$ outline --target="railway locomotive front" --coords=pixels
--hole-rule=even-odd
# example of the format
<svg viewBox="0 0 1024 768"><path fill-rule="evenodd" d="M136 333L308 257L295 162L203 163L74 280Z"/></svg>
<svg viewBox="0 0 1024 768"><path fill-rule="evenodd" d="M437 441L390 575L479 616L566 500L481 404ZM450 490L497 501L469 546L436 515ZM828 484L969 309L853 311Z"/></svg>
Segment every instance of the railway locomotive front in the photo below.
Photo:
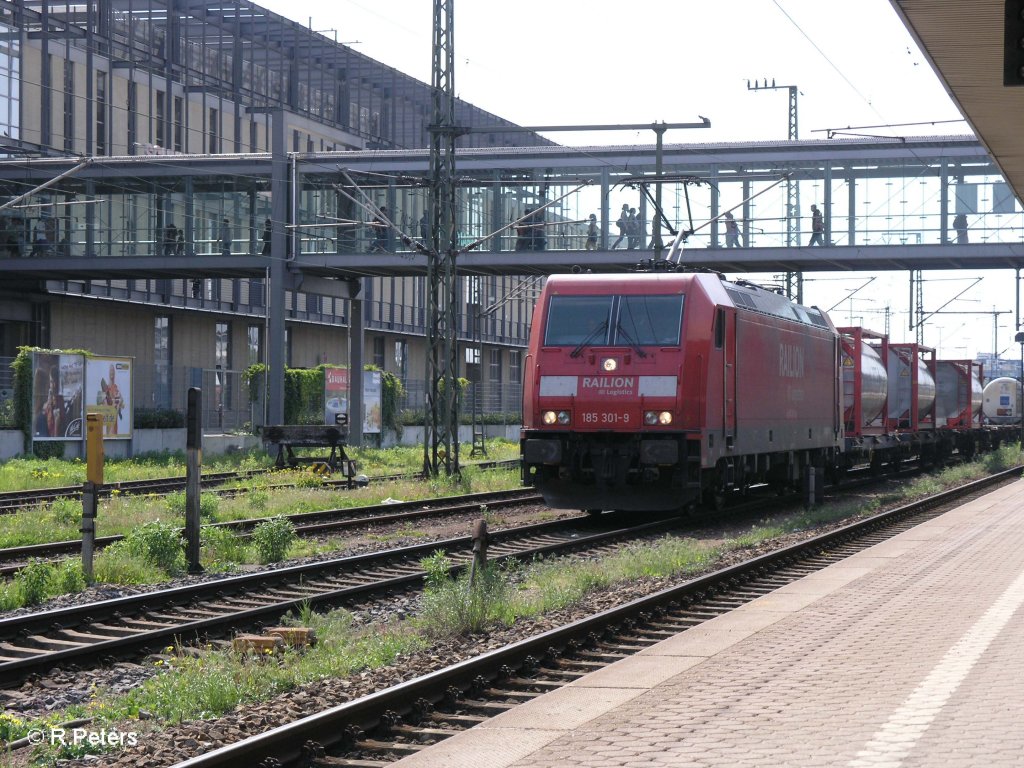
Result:
<svg viewBox="0 0 1024 768"><path fill-rule="evenodd" d="M524 481L537 487L550 506L563 508L671 511L702 500L717 503L725 489L760 482L790 485L817 475L813 470L833 464L842 439L837 332L824 314L749 284L728 282L714 274L638 273L626 275L563 275L550 278L537 305L525 372L522 448Z"/></svg>

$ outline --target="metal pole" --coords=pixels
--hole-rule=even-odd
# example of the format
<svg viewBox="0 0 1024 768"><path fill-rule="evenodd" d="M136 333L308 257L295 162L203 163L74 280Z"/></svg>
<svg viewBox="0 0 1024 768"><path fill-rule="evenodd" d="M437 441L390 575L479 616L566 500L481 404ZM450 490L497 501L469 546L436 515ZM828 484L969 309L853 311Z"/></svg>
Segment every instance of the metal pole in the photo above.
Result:
<svg viewBox="0 0 1024 768"><path fill-rule="evenodd" d="M660 260L664 249L661 233L662 223L662 186L661 181L663 170L663 138L666 128L664 122L660 125L656 123L653 128L656 135L656 163L655 174L656 178L655 197L654 235L653 242L654 258Z"/></svg>
<svg viewBox="0 0 1024 768"><path fill-rule="evenodd" d="M287 363L285 344L286 318L285 299L286 259L291 255L289 248L288 211L289 161L286 150L285 119L282 109L273 112L272 129L272 178L271 182L272 198L272 235L266 287L267 337L266 417L268 425L284 424L284 395L285 367Z"/></svg>
<svg viewBox="0 0 1024 768"><path fill-rule="evenodd" d="M201 506L200 487L202 440L202 396L200 388L193 387L188 390L187 409L186 458L186 518L185 522L186 556L189 574L203 573L203 569L200 563L200 531L201 523L200 510Z"/></svg>
<svg viewBox="0 0 1024 768"><path fill-rule="evenodd" d="M473 523L472 534L473 543L472 547L473 555L470 572L470 584L474 583L477 572L481 572L486 568L488 560L487 554L488 542L488 528L486 519L480 518Z"/></svg>
<svg viewBox="0 0 1024 768"><path fill-rule="evenodd" d="M94 582L94 571L93 567L95 534L95 525L97 514L97 503L98 489L94 483L88 481L83 483L82 498L83 511L80 531L82 535L82 564L83 576L86 584L91 586Z"/></svg>
<svg viewBox="0 0 1024 768"><path fill-rule="evenodd" d="M1024 388L1024 331L1018 331L1015 336L1015 341L1019 343L1021 348L1021 360L1020 377L1021 389L1017 394L1016 403L1018 407L1018 415L1021 420L1020 444L1022 449L1024 449L1024 406Z"/></svg>
<svg viewBox="0 0 1024 768"><path fill-rule="evenodd" d="M83 507L82 524L80 530L82 534L82 562L83 576L87 585L94 584L94 570L93 566L95 546L96 520L98 507L98 494L103 485L103 468L104 460L103 437L103 417L99 414L87 414L86 419L86 443L87 481L83 484L82 501Z"/></svg>

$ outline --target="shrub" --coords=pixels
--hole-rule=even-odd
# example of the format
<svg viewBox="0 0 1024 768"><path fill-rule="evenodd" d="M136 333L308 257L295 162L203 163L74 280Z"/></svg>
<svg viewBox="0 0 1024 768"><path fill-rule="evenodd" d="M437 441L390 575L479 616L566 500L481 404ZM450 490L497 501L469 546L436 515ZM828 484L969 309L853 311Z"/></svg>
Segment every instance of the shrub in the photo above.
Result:
<svg viewBox="0 0 1024 768"><path fill-rule="evenodd" d="M166 508L170 515L183 520L186 513L186 494L183 490L166 495L164 503ZM214 521L219 507L219 500L214 494L200 494L200 518L209 521Z"/></svg>
<svg viewBox="0 0 1024 768"><path fill-rule="evenodd" d="M164 499L164 505L169 514L175 517L184 517L186 509L186 495L184 491L178 491L166 495Z"/></svg>
<svg viewBox="0 0 1024 768"><path fill-rule="evenodd" d="M0 400L0 427L7 428L17 428L18 424L15 412L15 405L13 400Z"/></svg>
<svg viewBox="0 0 1024 768"><path fill-rule="evenodd" d="M181 428L185 426L185 416L182 412L172 409L155 408L157 409L138 408L133 411L133 421L135 429L162 429Z"/></svg>
<svg viewBox="0 0 1024 768"><path fill-rule="evenodd" d="M285 558L288 550L297 537L292 522L283 517L276 517L259 524L254 530L252 536L252 543L262 564L279 562Z"/></svg>
<svg viewBox="0 0 1024 768"><path fill-rule="evenodd" d="M206 550L208 559L217 563L235 563L244 561L246 552L246 543L227 528L203 527L200 532L201 547Z"/></svg>
<svg viewBox="0 0 1024 768"><path fill-rule="evenodd" d="M36 457L44 460L53 458L60 459L64 458L65 448L64 441L60 440L52 441L33 442L32 448L33 453Z"/></svg>
<svg viewBox="0 0 1024 768"><path fill-rule="evenodd" d="M36 559L16 572L15 583L23 605L38 605L49 596L48 586L55 573L55 569L52 564Z"/></svg>
<svg viewBox="0 0 1024 768"><path fill-rule="evenodd" d="M202 494L200 497L200 517L204 520L212 522L216 520L216 516L219 508L219 498L213 494Z"/></svg>
<svg viewBox="0 0 1024 768"><path fill-rule="evenodd" d="M55 594L68 594L82 591L86 586L80 560L65 560L56 569L52 580Z"/></svg>
<svg viewBox="0 0 1024 768"><path fill-rule="evenodd" d="M129 551L134 555L142 558L168 573L173 574L182 572L184 564L184 541L178 528L172 524L156 520L144 524L130 532L125 539Z"/></svg>
<svg viewBox="0 0 1024 768"><path fill-rule="evenodd" d="M514 593L511 572L492 563L476 572L475 577L471 582L469 567L465 568L455 577L450 576L451 561L443 552L439 551L420 562L426 573L425 586L420 616L427 634L436 637L447 637L480 631L497 616L506 612L506 606Z"/></svg>
<svg viewBox="0 0 1024 768"><path fill-rule="evenodd" d="M294 478L294 486L297 488L314 489L323 487L323 480L321 476L313 472L296 472Z"/></svg>
<svg viewBox="0 0 1024 768"><path fill-rule="evenodd" d="M96 555L94 563L94 577L97 583L118 584L141 584L152 583L160 580L160 575L155 572L153 566L145 555L137 554L130 549L126 541L119 541L104 548Z"/></svg>
<svg viewBox="0 0 1024 768"><path fill-rule="evenodd" d="M261 513L266 511L269 501L269 493L263 489L254 489L247 494L247 502L250 509L257 513Z"/></svg>
<svg viewBox="0 0 1024 768"><path fill-rule="evenodd" d="M19 718L14 715L4 712L0 714L0 743L9 743L19 739L27 735L30 729L28 722Z"/></svg>
<svg viewBox="0 0 1024 768"><path fill-rule="evenodd" d="M487 425L519 425L523 422L520 411L510 411L506 412L496 411L479 413L478 417L479 423ZM398 418L404 426L423 426L425 419L425 412L421 409L406 409L401 412ZM459 413L460 425L472 425L472 414L466 406L462 406Z"/></svg>
<svg viewBox="0 0 1024 768"><path fill-rule="evenodd" d="M68 498L59 498L51 502L49 506L50 512L57 523L64 524L72 524L81 519L83 510L81 502Z"/></svg>

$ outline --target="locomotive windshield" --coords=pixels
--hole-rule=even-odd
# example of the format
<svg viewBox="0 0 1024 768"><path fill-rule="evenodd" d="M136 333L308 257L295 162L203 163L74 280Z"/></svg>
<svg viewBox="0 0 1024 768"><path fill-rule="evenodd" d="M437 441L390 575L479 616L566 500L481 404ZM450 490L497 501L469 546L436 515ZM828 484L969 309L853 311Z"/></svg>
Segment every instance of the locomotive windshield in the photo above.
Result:
<svg viewBox="0 0 1024 768"><path fill-rule="evenodd" d="M682 294L668 295L578 296L553 296L550 300L544 346L675 346L679 344L683 301Z"/></svg>
<svg viewBox="0 0 1024 768"><path fill-rule="evenodd" d="M603 345L607 343L607 330L610 326L613 296L555 296L551 298L544 344L548 346L574 346L583 342L589 338L589 342L596 345ZM604 333L598 330L603 326Z"/></svg>
<svg viewBox="0 0 1024 768"><path fill-rule="evenodd" d="M629 295L620 297L619 314L615 344L620 344L631 339L638 345L677 346L679 342L683 299L682 295Z"/></svg>

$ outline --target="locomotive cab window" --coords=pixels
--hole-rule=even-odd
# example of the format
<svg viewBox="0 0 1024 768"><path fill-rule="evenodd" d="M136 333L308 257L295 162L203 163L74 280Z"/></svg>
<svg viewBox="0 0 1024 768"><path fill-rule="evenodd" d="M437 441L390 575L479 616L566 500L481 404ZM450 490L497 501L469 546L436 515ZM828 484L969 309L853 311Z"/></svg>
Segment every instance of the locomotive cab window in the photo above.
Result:
<svg viewBox="0 0 1024 768"><path fill-rule="evenodd" d="M606 345L612 314L613 296L552 296L549 308L544 344L548 346L572 346L584 343L595 345Z"/></svg>
<svg viewBox="0 0 1024 768"><path fill-rule="evenodd" d="M628 295L620 297L619 308L619 319L615 329L615 344L634 344L640 346L679 346L683 299L683 295Z"/></svg>
<svg viewBox="0 0 1024 768"><path fill-rule="evenodd" d="M726 331L726 317L724 308L717 308L714 323L714 332L715 348L720 349L724 347Z"/></svg>
<svg viewBox="0 0 1024 768"><path fill-rule="evenodd" d="M683 295L577 296L553 296L550 301L544 340L544 346L574 346L578 345L599 346L619 345L634 346L678 346L680 341Z"/></svg>

